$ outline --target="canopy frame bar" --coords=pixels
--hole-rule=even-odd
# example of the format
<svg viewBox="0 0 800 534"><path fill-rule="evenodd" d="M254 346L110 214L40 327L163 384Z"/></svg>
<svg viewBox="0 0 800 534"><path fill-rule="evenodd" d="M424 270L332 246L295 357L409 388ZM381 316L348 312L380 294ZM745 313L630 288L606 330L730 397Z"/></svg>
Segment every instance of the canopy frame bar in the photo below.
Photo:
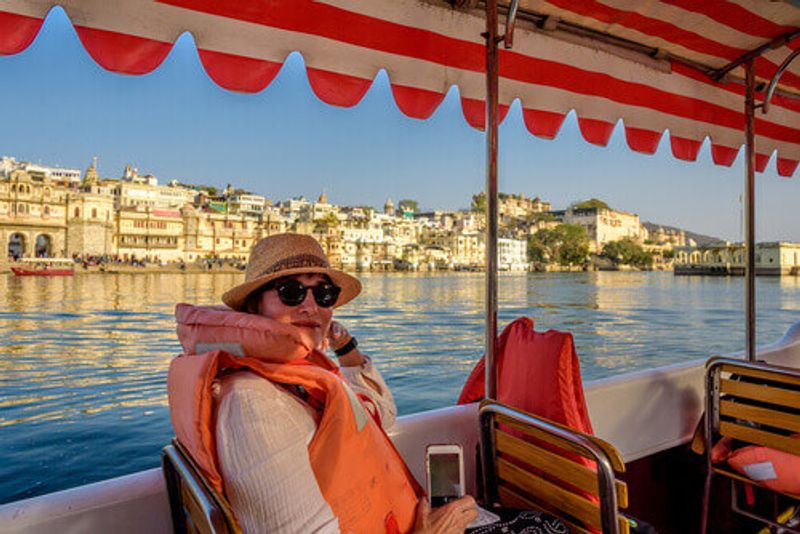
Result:
<svg viewBox="0 0 800 534"><path fill-rule="evenodd" d="M800 54L800 47L791 53L787 57L778 68L769 85L766 92L763 103L756 106L762 108L762 114L768 114L770 104L772 97L776 90L778 82L780 78L792 63Z"/></svg>
<svg viewBox="0 0 800 534"><path fill-rule="evenodd" d="M756 361L756 298L755 273L756 269L755 260L755 111L756 107L755 96L755 84L754 59L750 59L745 65L746 79L746 89L744 106L745 116L745 181L744 185L745 193L745 254L746 258L745 269L746 286L745 297L745 315L746 333L745 350L748 361Z"/></svg>
<svg viewBox="0 0 800 534"><path fill-rule="evenodd" d="M503 38L504 48L509 49L513 48L513 36L519 5L519 0L512 0L509 6L507 16L505 33Z"/></svg>
<svg viewBox="0 0 800 534"><path fill-rule="evenodd" d="M781 35L764 44L757 48L750 51L723 67L715 70L710 75L714 80L719 81L726 75L734 69L749 62L754 60L766 52L787 45L796 38L800 37L800 30L795 30Z"/></svg>
<svg viewBox="0 0 800 534"><path fill-rule="evenodd" d="M486 31L483 35L486 41L486 199L486 227L485 304L486 323L485 328L485 398L490 399L497 399L497 277L498 199L498 131L499 73L498 46L503 37L498 36L498 17L497 0L487 0L486 5Z"/></svg>

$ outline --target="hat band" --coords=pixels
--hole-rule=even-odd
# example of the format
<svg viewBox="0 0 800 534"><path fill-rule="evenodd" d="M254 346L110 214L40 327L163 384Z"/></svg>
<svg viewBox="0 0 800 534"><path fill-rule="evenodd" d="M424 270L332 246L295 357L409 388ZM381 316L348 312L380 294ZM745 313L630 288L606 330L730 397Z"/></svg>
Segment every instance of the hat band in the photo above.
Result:
<svg viewBox="0 0 800 534"><path fill-rule="evenodd" d="M328 262L318 256L309 254L304 254L302 255L291 256L275 263L254 278L259 278L279 271L307 267L318 267L327 269L329 266Z"/></svg>

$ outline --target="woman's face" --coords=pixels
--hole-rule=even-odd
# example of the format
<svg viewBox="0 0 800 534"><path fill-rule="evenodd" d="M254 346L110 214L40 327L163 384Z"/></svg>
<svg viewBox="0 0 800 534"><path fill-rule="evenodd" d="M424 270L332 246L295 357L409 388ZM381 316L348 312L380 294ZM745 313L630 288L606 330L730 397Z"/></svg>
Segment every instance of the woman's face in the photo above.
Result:
<svg viewBox="0 0 800 534"><path fill-rule="evenodd" d="M273 288L262 293L260 304L260 314L266 317L285 324L290 324L298 328L308 346L321 349L324 341L327 336L332 317L332 308L325 308L318 306L310 290L306 290L306 297L299 306L288 306L282 303L278 296L276 289ZM328 281L324 275L318 274L302 274L289 277L297 280L305 286L314 286Z"/></svg>

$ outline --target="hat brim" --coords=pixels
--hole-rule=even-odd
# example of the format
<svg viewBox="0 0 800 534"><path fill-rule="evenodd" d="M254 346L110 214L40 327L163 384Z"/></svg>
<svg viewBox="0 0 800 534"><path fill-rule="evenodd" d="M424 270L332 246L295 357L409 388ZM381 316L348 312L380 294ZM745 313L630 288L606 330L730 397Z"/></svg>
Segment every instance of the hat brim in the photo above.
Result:
<svg viewBox="0 0 800 534"><path fill-rule="evenodd" d="M344 272L335 269L320 267L301 267L292 269L287 269L265 275L243 283L225 292L222 297L223 302L232 309L241 311L249 295L254 291L271 281L276 279L294 275L307 274L320 274L327 275L335 285L341 288L341 292L333 308L337 308L347 303L353 299L361 292L362 286L358 279Z"/></svg>

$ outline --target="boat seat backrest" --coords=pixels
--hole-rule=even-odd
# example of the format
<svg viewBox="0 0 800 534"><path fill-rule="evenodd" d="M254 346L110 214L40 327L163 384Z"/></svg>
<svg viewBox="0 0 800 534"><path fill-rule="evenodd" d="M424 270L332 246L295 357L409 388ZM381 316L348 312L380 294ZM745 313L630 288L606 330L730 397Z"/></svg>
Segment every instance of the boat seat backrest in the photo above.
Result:
<svg viewBox="0 0 800 534"><path fill-rule="evenodd" d="M764 446L794 454L800 454L800 441L789 436L800 431L800 375L795 369L793 373L787 373L781 368L765 364L744 366L740 362L719 360L708 369L711 387L710 394L712 421L715 433L722 437L728 437L751 444Z"/></svg>
<svg viewBox="0 0 800 534"><path fill-rule="evenodd" d="M610 444L598 438L572 430L560 424L488 400L482 402L480 408L483 443L492 444L492 461L486 460L493 475L487 477L486 485L491 488L488 498L506 507L539 510L556 516L568 526L571 532L582 533L599 532L628 534L631 525L618 509L628 507L628 493L626 483L616 479L615 473L624 472L625 466L618 451Z"/></svg>
<svg viewBox="0 0 800 534"><path fill-rule="evenodd" d="M731 507L734 512L776 527L783 527L772 518L760 514L751 506L741 507L737 495L737 485L742 484L759 487L762 492L769 491L798 499L800 495L781 488L788 485L796 488L796 478L794 469L800 462L800 416L800 369L781 367L763 363L716 357L706 363L706 417L705 425L707 470L703 503L702 531L714 531L709 523L712 477L718 475L730 480L733 494ZM781 455L782 466L772 462ZM796 527L785 532L800 532Z"/></svg>
<svg viewBox="0 0 800 534"><path fill-rule="evenodd" d="M168 492L174 532L178 534L240 534L241 529L225 497L217 492L205 481L194 463L176 439L162 450L162 466Z"/></svg>

